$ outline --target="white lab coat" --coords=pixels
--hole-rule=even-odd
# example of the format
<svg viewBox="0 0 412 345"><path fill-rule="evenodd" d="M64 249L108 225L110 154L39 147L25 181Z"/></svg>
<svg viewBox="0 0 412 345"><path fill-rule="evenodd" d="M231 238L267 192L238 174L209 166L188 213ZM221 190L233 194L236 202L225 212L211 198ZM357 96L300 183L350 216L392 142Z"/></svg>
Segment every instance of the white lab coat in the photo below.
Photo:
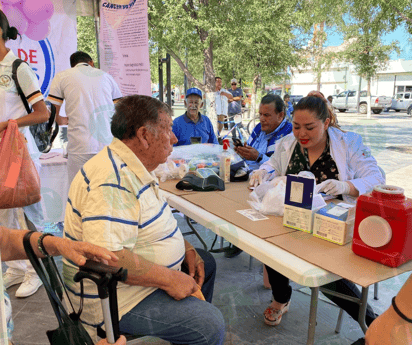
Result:
<svg viewBox="0 0 412 345"><path fill-rule="evenodd" d="M352 132L345 132L333 127L329 127L328 132L330 140L330 152L332 157L336 163L339 173L339 181L350 181L359 192L359 195L372 191L374 186L385 183L385 179L380 170L374 157L372 156L369 148L363 144L361 136ZM269 160L261 165L260 169L271 171L275 170L275 174L281 176L285 175L289 162L297 141L292 132L290 134L276 142L275 151ZM348 195L342 195L345 202L355 203L357 199Z"/></svg>

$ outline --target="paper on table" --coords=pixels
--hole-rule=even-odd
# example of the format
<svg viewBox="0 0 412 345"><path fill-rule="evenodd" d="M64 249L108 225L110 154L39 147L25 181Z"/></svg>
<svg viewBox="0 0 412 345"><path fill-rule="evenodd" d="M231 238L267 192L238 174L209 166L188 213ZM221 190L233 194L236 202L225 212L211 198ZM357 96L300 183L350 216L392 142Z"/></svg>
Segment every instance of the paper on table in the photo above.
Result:
<svg viewBox="0 0 412 345"><path fill-rule="evenodd" d="M237 212L248 218L253 221L255 221L268 219L270 219L257 211L253 209L246 209L244 210L237 210Z"/></svg>

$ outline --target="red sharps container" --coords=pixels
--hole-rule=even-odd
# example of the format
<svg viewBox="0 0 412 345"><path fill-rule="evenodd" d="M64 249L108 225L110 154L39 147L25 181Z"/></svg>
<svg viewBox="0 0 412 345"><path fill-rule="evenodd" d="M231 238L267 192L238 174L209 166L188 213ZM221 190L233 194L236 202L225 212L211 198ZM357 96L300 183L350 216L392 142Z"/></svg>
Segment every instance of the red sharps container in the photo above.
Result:
<svg viewBox="0 0 412 345"><path fill-rule="evenodd" d="M397 267L412 259L412 199L405 197L402 188L386 185L375 186L372 192L359 197L357 201L353 240L352 247L353 252L358 255L391 267Z"/></svg>

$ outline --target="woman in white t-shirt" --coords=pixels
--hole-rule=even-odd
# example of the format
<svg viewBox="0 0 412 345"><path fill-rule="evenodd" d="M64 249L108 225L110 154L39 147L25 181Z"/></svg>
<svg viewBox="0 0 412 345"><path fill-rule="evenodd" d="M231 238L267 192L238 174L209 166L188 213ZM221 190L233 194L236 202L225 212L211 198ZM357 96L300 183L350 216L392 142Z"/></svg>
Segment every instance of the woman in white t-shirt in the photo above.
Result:
<svg viewBox="0 0 412 345"><path fill-rule="evenodd" d="M33 71L26 63L22 63L17 70L17 75L19 83L26 98L33 111L28 114L17 91L15 84L12 78L12 64L17 58L10 49L7 48L5 44L8 39L17 39L18 33L16 27L10 27L8 20L4 13L0 10L0 136L8 126L8 120L12 119L16 120L20 130L25 136L28 143L29 151L35 162L39 166L38 159L40 155L28 126L39 123L42 123L48 120L49 114L39 87L37 77ZM16 284L23 283L16 292L16 297L27 297L34 293L41 286L41 282L28 261L12 261L6 263L9 267L4 277L5 288ZM23 229L27 228L22 208L0 210L0 226L12 228ZM39 214L39 203L30 208L35 209ZM29 219L33 218L29 214Z"/></svg>

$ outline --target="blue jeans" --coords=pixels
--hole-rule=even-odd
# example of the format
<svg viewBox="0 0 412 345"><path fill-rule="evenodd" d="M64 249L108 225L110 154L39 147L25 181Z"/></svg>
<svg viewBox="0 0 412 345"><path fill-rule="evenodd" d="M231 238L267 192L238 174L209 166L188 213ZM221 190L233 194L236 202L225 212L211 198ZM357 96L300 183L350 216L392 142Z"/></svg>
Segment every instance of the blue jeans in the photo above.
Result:
<svg viewBox="0 0 412 345"><path fill-rule="evenodd" d="M205 281L202 287L202 291L208 303L191 296L179 301L175 300L167 294L164 290L158 289L138 304L132 310L122 317L119 324L121 332L136 335L148 335L157 337L176 344L207 345L218 345L224 343L225 331L224 319L219 309L214 306L210 303L212 298L216 268L216 264L212 255L200 249L196 249L199 254L205 262ZM184 266L181 271L185 271Z"/></svg>

